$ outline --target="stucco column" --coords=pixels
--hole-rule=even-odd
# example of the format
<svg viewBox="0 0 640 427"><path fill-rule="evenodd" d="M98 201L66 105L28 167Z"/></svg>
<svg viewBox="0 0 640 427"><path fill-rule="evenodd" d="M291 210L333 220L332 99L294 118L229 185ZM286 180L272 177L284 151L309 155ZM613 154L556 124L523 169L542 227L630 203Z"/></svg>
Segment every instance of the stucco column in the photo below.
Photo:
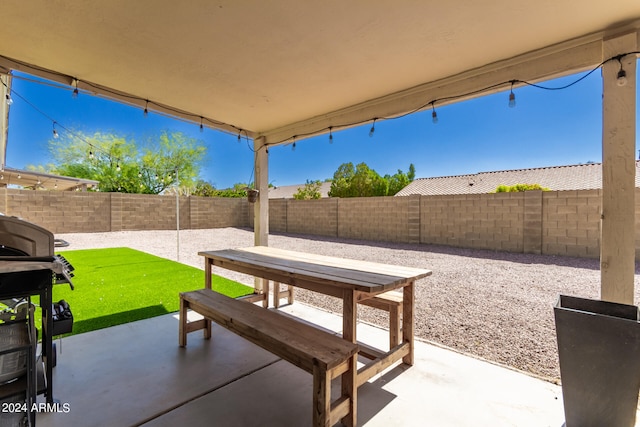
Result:
<svg viewBox="0 0 640 427"><path fill-rule="evenodd" d="M255 188L259 191L257 200L254 204L254 246L268 246L269 224L268 182L268 157L267 148L264 144L264 137L254 139L255 184ZM255 278L254 283L255 291L261 293L263 289L267 289L263 284L263 279Z"/></svg>
<svg viewBox="0 0 640 427"><path fill-rule="evenodd" d="M602 66L603 89L603 132L602 143L603 153L602 174L603 180L600 264L601 268L601 299L620 303L633 304L634 297L635 247L635 151L636 139L635 135L636 97L636 54L631 54L606 63ZM603 60L625 53L637 50L637 36L635 32L607 39L603 44ZM624 86L618 77L621 69L626 72L626 82Z"/></svg>

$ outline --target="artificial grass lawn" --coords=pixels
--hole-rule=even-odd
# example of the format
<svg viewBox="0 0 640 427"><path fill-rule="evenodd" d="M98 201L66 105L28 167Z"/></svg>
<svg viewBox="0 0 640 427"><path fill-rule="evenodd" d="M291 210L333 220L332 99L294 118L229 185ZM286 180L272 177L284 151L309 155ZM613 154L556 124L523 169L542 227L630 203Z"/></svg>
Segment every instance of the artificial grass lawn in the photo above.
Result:
<svg viewBox="0 0 640 427"><path fill-rule="evenodd" d="M81 333L156 316L179 310L179 293L204 288L204 271L193 267L128 248L103 249L65 251L60 253L75 267L73 282L75 290L71 290L67 284L55 285L53 289L53 302L63 299L68 302L74 317L73 334ZM219 276L212 275L212 289L231 297L241 296L253 292L252 288Z"/></svg>

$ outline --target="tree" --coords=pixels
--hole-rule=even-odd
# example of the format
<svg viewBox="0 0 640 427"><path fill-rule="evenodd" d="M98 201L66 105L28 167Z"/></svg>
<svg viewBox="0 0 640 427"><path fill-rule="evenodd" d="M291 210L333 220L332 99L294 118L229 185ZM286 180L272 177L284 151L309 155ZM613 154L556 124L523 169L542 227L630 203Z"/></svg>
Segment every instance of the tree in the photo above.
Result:
<svg viewBox="0 0 640 427"><path fill-rule="evenodd" d="M361 197L384 196L390 196L394 195L403 188L415 178L415 168L413 164L410 165L408 175L400 170L392 176L388 175L382 177L374 170L369 168L365 163L361 163L354 167L352 163L342 163L334 174L329 195L331 197Z"/></svg>
<svg viewBox="0 0 640 427"><path fill-rule="evenodd" d="M90 136L77 132L49 141L49 149L54 163L45 167L51 173L99 181L98 191L113 192L159 194L176 184L193 189L207 148L199 141L177 132L172 133L164 132L155 140L149 142L146 147L138 148L133 140L129 140L112 134L103 134L98 132ZM30 168L42 168L42 165Z"/></svg>
<svg viewBox="0 0 640 427"><path fill-rule="evenodd" d="M305 186L300 188L293 194L294 199L301 200L321 199L321 194L320 190L321 186L321 181L318 180L312 181L307 180Z"/></svg>

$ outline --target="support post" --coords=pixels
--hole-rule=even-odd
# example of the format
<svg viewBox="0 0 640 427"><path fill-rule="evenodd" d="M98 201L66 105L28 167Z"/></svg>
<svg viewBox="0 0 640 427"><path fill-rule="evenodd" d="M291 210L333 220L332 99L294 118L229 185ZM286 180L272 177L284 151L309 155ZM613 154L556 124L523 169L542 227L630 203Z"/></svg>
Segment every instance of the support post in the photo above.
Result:
<svg viewBox="0 0 640 427"><path fill-rule="evenodd" d="M264 144L265 140L264 136L254 139L255 184L255 188L259 191L257 200L254 204L254 246L268 246L269 224L268 184L268 155L267 148ZM259 278L255 278L254 283L255 293L262 293L264 289L268 289L264 282L264 279ZM266 296L268 302L268 293Z"/></svg>
<svg viewBox="0 0 640 427"><path fill-rule="evenodd" d="M633 305L634 299L635 246L635 151L636 139L635 135L636 99L636 54L631 54L608 62L602 66L603 90L603 126L602 147L603 151L602 174L602 206L600 262L601 266L601 300ZM634 32L603 40L603 59L607 59L623 53L637 51L638 35ZM623 86L618 78L621 69L626 73L626 82Z"/></svg>
<svg viewBox="0 0 640 427"><path fill-rule="evenodd" d="M0 170L4 170L6 162L6 150L8 138L8 124L9 106L6 100L8 94L10 97L11 77L9 74L0 74L2 78L2 83L0 83L0 97L1 95L0 104Z"/></svg>

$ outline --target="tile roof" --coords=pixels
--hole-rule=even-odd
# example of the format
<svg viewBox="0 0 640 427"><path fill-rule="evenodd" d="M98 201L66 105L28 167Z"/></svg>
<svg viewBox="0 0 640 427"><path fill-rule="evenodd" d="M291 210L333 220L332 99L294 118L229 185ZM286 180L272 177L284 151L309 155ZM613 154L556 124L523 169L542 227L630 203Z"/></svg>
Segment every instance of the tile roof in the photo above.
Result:
<svg viewBox="0 0 640 427"><path fill-rule="evenodd" d="M305 184L300 184L296 185L282 186L269 188L269 199L292 198L299 188L304 188ZM321 197L324 198L328 197L328 193L330 189L331 183L329 182L322 182L320 189Z"/></svg>
<svg viewBox="0 0 640 427"><path fill-rule="evenodd" d="M585 164L525 169L489 172L481 172L476 174L416 179L399 192L395 196L406 196L415 194L430 195L475 194L494 192L499 185L532 184L537 184L555 191L570 190L597 189L602 188L602 163L589 163ZM640 174L636 174L636 187L640 187ZM640 162L636 160L636 167Z"/></svg>

